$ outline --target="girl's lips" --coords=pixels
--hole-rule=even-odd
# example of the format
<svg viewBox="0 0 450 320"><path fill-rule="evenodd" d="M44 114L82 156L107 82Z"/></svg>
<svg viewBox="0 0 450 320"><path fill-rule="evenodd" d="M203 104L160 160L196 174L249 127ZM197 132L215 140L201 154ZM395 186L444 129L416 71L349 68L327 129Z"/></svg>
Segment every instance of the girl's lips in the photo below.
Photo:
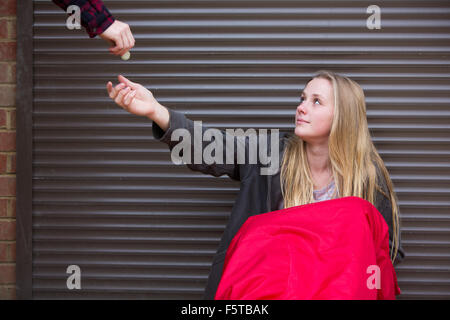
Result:
<svg viewBox="0 0 450 320"><path fill-rule="evenodd" d="M308 123L307 121L301 119L297 119L297 124Z"/></svg>

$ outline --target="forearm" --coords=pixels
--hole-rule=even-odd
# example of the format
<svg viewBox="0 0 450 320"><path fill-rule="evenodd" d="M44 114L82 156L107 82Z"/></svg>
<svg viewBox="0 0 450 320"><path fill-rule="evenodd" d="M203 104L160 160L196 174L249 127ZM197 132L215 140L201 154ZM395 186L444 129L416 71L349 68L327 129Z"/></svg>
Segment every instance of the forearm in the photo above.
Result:
<svg viewBox="0 0 450 320"><path fill-rule="evenodd" d="M108 9L101 0L88 0L90 5L89 14L89 22L87 23L86 30L91 38L101 34L109 28L113 24L115 20L114 16L110 13Z"/></svg>
<svg viewBox="0 0 450 320"><path fill-rule="evenodd" d="M160 104L158 104L158 105L155 109L154 113L148 116L148 118L154 122L165 132L169 127L170 115L168 109Z"/></svg>
<svg viewBox="0 0 450 320"><path fill-rule="evenodd" d="M238 164L237 155L238 145L245 149L248 148L248 139L239 139L236 137L231 137L223 130L214 129L220 131L219 136L213 138L219 143L218 148L222 148L221 156L217 161L211 162L205 158L204 153L206 146L212 143L207 141L202 138L201 141L193 141L196 135L195 130L195 122L187 118L182 112L161 106L153 115L147 117L153 121L152 127L153 135L155 139L168 145L171 152L183 140L183 145L182 149L175 152L176 155L182 157L182 162L186 164L191 170L198 171L218 177L225 174L235 180L240 180L240 171L244 164ZM206 131L213 128L201 125L201 136L204 137ZM232 162L228 164L226 156L227 152L231 152ZM228 139L234 146L231 150L226 148ZM176 138L172 141L173 133L178 129L185 129L176 133ZM159 123L167 128L160 127ZM248 154L248 150L246 150L245 154ZM220 143L217 139L221 140ZM199 142L200 144L196 147Z"/></svg>
<svg viewBox="0 0 450 320"><path fill-rule="evenodd" d="M80 8L81 18L80 24L85 28L88 35L92 38L104 32L115 20L115 19L104 5L102 1L98 0L52 0L53 2L65 11L67 11L67 8L72 5L76 5Z"/></svg>

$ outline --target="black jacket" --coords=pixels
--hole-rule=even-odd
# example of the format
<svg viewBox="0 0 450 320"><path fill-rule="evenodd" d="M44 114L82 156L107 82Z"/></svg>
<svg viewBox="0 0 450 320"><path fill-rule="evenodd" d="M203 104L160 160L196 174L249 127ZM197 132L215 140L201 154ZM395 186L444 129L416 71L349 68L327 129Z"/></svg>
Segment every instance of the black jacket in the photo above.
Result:
<svg viewBox="0 0 450 320"><path fill-rule="evenodd" d="M214 257L203 299L213 299L221 277L226 251L234 236L246 220L251 216L272 211L278 210L278 203L282 199L279 170L275 175L260 175L260 169L263 165L259 162L255 164L248 164L249 160L239 165L235 153L233 156L235 161L231 164L226 164L224 151L224 164L208 164L204 163L196 164L192 161L185 164L191 169L215 176L227 175L231 178L240 182L240 190L233 206L232 211L219 245L217 252ZM170 150L181 141L171 141L171 136L173 131L180 128L187 129L194 138L194 122L186 117L183 113L168 108L170 116L169 127L165 133L154 121L152 127L154 138L169 145ZM389 228L389 244L391 249L393 232L392 219L392 210L390 200L378 192L375 206L385 219ZM288 134L280 132L279 155L280 164L284 148L284 139ZM244 144L247 151L249 140L247 136L241 139L233 137L236 151L238 144ZM394 261L394 265L403 260L405 256L400 239L398 255ZM223 144L225 146L226 131L221 130L224 139ZM202 149L211 143L207 141L202 144ZM208 127L202 125L202 132L207 131ZM270 154L270 138L268 138L268 149ZM191 155L193 158L193 146Z"/></svg>

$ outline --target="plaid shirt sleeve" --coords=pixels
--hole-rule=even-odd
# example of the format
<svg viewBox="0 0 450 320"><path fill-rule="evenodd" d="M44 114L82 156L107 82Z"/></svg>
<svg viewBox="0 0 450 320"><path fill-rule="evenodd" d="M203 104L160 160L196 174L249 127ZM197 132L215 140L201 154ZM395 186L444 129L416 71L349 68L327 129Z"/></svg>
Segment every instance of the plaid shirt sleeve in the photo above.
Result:
<svg viewBox="0 0 450 320"><path fill-rule="evenodd" d="M70 5L76 5L80 8L81 18L81 23L86 30L90 38L92 38L104 32L115 20L115 19L108 10L101 0L52 0L55 4L62 8L65 12Z"/></svg>

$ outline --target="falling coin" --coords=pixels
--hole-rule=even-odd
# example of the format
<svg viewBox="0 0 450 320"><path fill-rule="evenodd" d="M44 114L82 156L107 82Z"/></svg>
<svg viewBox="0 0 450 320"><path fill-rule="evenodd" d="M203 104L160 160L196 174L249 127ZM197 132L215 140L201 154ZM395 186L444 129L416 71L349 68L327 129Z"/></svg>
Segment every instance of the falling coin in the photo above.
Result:
<svg viewBox="0 0 450 320"><path fill-rule="evenodd" d="M131 55L129 51L128 51L123 55L122 54L121 59L125 61L128 60L129 60L129 59Z"/></svg>

